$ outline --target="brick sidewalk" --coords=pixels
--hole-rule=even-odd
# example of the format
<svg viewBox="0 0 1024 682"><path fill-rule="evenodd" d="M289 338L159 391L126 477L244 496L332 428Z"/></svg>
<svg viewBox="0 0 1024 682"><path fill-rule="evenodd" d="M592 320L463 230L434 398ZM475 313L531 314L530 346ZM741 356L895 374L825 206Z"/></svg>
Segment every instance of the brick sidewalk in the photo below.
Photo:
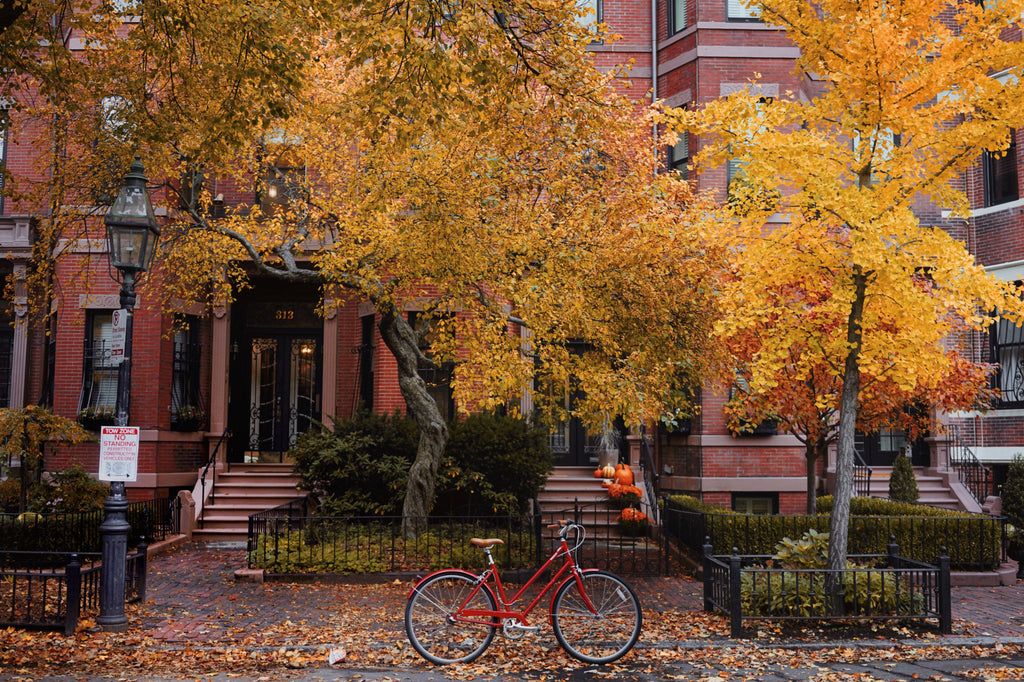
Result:
<svg viewBox="0 0 1024 682"><path fill-rule="evenodd" d="M235 581L234 572L245 567L244 550L207 548L195 543L170 549L150 562L148 578L148 600L140 611L141 627L156 638L168 641L220 641L238 639L255 632L287 626L338 626L339 612L355 598L359 604L381 608L381 631L399 631L409 583L377 585L358 589L342 584L249 583ZM974 624L972 635L991 637L1024 637L1024 580L1012 587L953 587L953 617ZM682 578L630 578L646 611L699 611L702 607L702 584Z"/></svg>

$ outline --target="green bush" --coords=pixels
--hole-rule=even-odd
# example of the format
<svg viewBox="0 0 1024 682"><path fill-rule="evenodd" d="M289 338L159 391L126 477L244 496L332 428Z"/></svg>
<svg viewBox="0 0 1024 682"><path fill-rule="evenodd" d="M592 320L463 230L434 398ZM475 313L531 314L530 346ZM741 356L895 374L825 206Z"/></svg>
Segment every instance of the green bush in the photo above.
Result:
<svg viewBox="0 0 1024 682"><path fill-rule="evenodd" d="M343 516L380 515L401 515L409 469L416 453L419 435L415 422L398 414L384 416L361 412L351 419L335 421L333 430L306 433L291 453L303 488L310 491L321 515ZM529 498L535 497L553 466L553 457L547 443L547 432L518 418L479 414L450 424L448 444L437 475L433 515L519 512Z"/></svg>
<svg viewBox="0 0 1024 682"><path fill-rule="evenodd" d="M779 543L767 569L746 569L741 575L741 606L744 616L827 616L831 613L827 592L826 574L820 571L827 567L828 535L810 530L797 541L785 538ZM871 568L848 561L841 578L845 614L851 616L925 616L925 600L923 595L914 591L908 579L895 573Z"/></svg>
<svg viewBox="0 0 1024 682"><path fill-rule="evenodd" d="M889 499L896 502L915 503L919 500L919 492L911 461L908 457L900 455L895 459L889 483Z"/></svg>
<svg viewBox="0 0 1024 682"><path fill-rule="evenodd" d="M48 483L34 487L30 492L31 499L30 510L40 512L84 512L102 509L104 501L109 494L109 485L91 477L77 462L67 469L51 472Z"/></svg>
<svg viewBox="0 0 1024 682"><path fill-rule="evenodd" d="M405 494L408 472L416 451L418 432L414 422L395 413L391 416L360 412L350 419L336 420L333 430L308 431L290 453L295 463L294 469L301 479L300 486L309 491L321 514L339 516L380 515L400 515Z"/></svg>
<svg viewBox="0 0 1024 682"><path fill-rule="evenodd" d="M669 497L669 504L704 514L705 534L710 538L714 554L731 554L734 547L742 554L770 555L780 541L787 537L798 537L811 528L823 533L828 531L829 520L828 516L747 515L705 503L691 496L677 496Z"/></svg>
<svg viewBox="0 0 1024 682"><path fill-rule="evenodd" d="M363 523L350 524L327 521L311 524L299 530L290 529L286 521L279 527L258 536L254 550L249 553L249 564L276 573L375 573L393 570L398 571L428 570L451 567L471 569L485 569L486 563L484 552L468 543L470 537L500 538L505 542L492 548L493 558L503 568L520 568L534 566L537 548L534 534L529 530L500 528L484 523L467 523L447 524L420 534L416 540L409 542L402 536L399 525Z"/></svg>
<svg viewBox="0 0 1024 682"><path fill-rule="evenodd" d="M1002 514L1015 529L1015 533L1024 531L1024 455L1017 453L1013 458L1008 468L1007 476L1001 490L1002 508Z"/></svg>
<svg viewBox="0 0 1024 682"><path fill-rule="evenodd" d="M76 463L66 469L51 472L47 478L42 478L39 483L29 482L25 497L26 503L25 511L43 514L53 512L83 512L102 509L103 502L109 493L109 486L91 477L82 466ZM0 482L0 512L15 513L19 511L21 496L21 484L16 478Z"/></svg>
<svg viewBox="0 0 1024 682"><path fill-rule="evenodd" d="M537 495L554 466L554 457L549 447L547 430L520 418L481 413L451 423L434 509L439 514L467 512L500 513L517 513L525 508L527 501Z"/></svg>
<svg viewBox="0 0 1024 682"><path fill-rule="evenodd" d="M848 551L850 555L886 554L890 536L894 536L902 556L920 561L933 562L947 547L953 568L986 566L995 567L1001 562L1001 529L998 519L984 514L975 514L902 503L876 498L855 497L851 500ZM828 532L833 501L831 496L819 498L817 504L818 516L789 516L777 515L749 516L706 504L688 496L671 496L668 503L704 514L705 532L710 538L715 554L730 554L735 546L741 554L769 555L783 538L800 536L811 528L823 534Z"/></svg>

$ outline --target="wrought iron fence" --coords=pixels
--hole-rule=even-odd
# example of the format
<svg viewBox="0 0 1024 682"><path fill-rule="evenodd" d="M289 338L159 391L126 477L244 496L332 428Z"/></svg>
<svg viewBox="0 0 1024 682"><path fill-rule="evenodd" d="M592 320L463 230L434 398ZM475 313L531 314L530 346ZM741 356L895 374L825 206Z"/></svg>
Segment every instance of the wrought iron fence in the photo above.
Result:
<svg viewBox="0 0 1024 682"><path fill-rule="evenodd" d="M250 568L262 568L271 573L366 573L411 572L448 567L483 568L485 555L467 542L471 537L497 537L504 543L491 551L502 568L514 569L537 565L541 541L537 514L460 517L437 517L415 518L396 516L325 517L306 515L303 501L297 500L279 507L249 516L247 559ZM404 523L426 528L413 538L405 538Z"/></svg>
<svg viewBox="0 0 1024 682"><path fill-rule="evenodd" d="M650 524L641 524L636 528L622 528L618 522L621 511L595 504L542 514L536 504L530 513L520 515L427 517L423 519L375 516L351 517L319 517L307 515L304 498L287 504L249 516L247 557L249 568L262 568L271 573L357 573L412 572L448 567L484 568L484 554L467 543L471 537L498 537L505 542L491 551L502 570L530 569L540 565L557 543L557 533L547 527L563 519L572 519L584 525L586 537L576 556L581 565L627 574L659 575L668 570L668 552ZM403 524L421 522L426 529L413 540L403 537Z"/></svg>
<svg viewBox="0 0 1024 682"><path fill-rule="evenodd" d="M73 634L82 614L97 613L99 609L102 566L100 553L36 552L0 551L0 626L63 631L67 635ZM125 599L127 603L144 601L146 597L147 546L143 543L127 557L125 580Z"/></svg>
<svg viewBox="0 0 1024 682"><path fill-rule="evenodd" d="M608 505L614 502L580 504L577 500L572 508L542 514L541 525L543 529L544 553L549 554L557 543L557 532L548 528L563 519L575 521L584 527L585 539L576 552L576 559L581 566L588 568L600 568L624 575L667 575L672 569L668 548L656 526L648 520L637 522L627 520L620 522L624 510ZM636 516L628 512L626 516Z"/></svg>
<svg viewBox="0 0 1024 682"><path fill-rule="evenodd" d="M895 544L891 544L887 554L850 556L856 567L839 570L778 568L767 565L768 555L715 555L709 543L704 549L704 610L708 612L718 610L729 616L731 636L738 639L743 636L742 620L799 620L892 619L937 620L940 633L952 633L950 558L943 554L932 564L901 557Z"/></svg>
<svg viewBox="0 0 1024 682"><path fill-rule="evenodd" d="M0 550L9 551L61 552L99 552L101 545L100 527L104 514L101 509L87 512L36 514L0 514ZM134 544L141 541L153 542L166 539L173 531L173 512L171 499L159 498L151 500L129 503L126 514L130 529L128 536L129 543Z"/></svg>
<svg viewBox="0 0 1024 682"><path fill-rule="evenodd" d="M849 547L853 554L876 554L885 551L890 537L895 537L909 557L921 561L938 554L940 546L947 548L954 570L989 570L998 567L1005 557L1005 519L1001 517L962 514L957 516L851 516L849 526ZM717 553L722 554L737 548L740 554L765 554L773 552L776 544L784 538L797 539L810 529L828 533L830 517L825 515L753 515L728 512L710 513L682 507L668 499L665 504L662 516L664 533L697 556L703 553L704 538L709 538Z"/></svg>

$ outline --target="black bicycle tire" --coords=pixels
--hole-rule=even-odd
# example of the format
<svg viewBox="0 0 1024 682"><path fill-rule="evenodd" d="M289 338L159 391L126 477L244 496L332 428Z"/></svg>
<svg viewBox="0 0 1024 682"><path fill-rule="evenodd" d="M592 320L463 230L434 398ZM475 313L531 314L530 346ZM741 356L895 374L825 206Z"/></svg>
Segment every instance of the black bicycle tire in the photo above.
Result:
<svg viewBox="0 0 1024 682"><path fill-rule="evenodd" d="M405 628L408 639L419 655L437 665L471 662L481 655L492 643L499 620L493 617L494 625L488 626L452 621L447 617L475 585L475 577L456 570L441 572L429 577L414 589L407 602L405 612ZM442 652L452 647L454 642L462 642L464 646L468 640L459 640L457 633L482 631L482 639L477 644L475 636L469 653L461 656L443 656ZM474 601L482 597L487 605L475 604L476 608L496 610L497 602L491 590L484 584L473 597ZM453 581L460 585L458 590L444 589L445 594L437 594L441 581ZM439 620L439 610L445 614Z"/></svg>
<svg viewBox="0 0 1024 682"><path fill-rule="evenodd" d="M642 608L638 597L628 583L609 571L597 570L584 573L583 579L587 595L599 613L595 615L587 609L579 593L575 579L571 578L560 586L552 602L552 626L557 641L573 658L589 664L604 664L614 662L629 652L639 639L643 621ZM622 624L615 629L621 631L622 640L604 638L594 641L595 625L613 623L612 618ZM591 645L597 645L603 649L610 648L612 652L596 655ZM582 627L584 636L577 632Z"/></svg>

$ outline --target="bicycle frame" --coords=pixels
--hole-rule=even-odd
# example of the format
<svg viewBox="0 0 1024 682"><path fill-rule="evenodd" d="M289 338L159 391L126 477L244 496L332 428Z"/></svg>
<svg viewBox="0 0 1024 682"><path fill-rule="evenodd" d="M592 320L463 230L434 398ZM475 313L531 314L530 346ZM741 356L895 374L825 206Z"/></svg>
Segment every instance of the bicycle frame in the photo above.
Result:
<svg viewBox="0 0 1024 682"><path fill-rule="evenodd" d="M521 588L508 599L495 563L489 549L484 550L488 560L488 568L481 574L475 575L467 571L466 573L474 578L477 584L463 602L463 606L467 603L482 589L487 589L494 594L489 582L492 578L497 588L496 600L501 610L465 609L461 606L451 617L455 621L495 627L494 618L503 620L511 618L518 620L523 626L529 626L528 615L554 586L560 586L569 580L575 580L585 605L594 613L597 613L583 587L582 576L589 571L580 569L573 558L566 539L562 537L558 548ZM561 557L566 560L532 601L521 611L513 611L510 607L520 600L527 590L539 579L540 575ZM436 571L418 581L409 594L410 597L423 581L442 571ZM552 605L558 589L551 592ZM571 574L562 579L567 572Z"/></svg>

